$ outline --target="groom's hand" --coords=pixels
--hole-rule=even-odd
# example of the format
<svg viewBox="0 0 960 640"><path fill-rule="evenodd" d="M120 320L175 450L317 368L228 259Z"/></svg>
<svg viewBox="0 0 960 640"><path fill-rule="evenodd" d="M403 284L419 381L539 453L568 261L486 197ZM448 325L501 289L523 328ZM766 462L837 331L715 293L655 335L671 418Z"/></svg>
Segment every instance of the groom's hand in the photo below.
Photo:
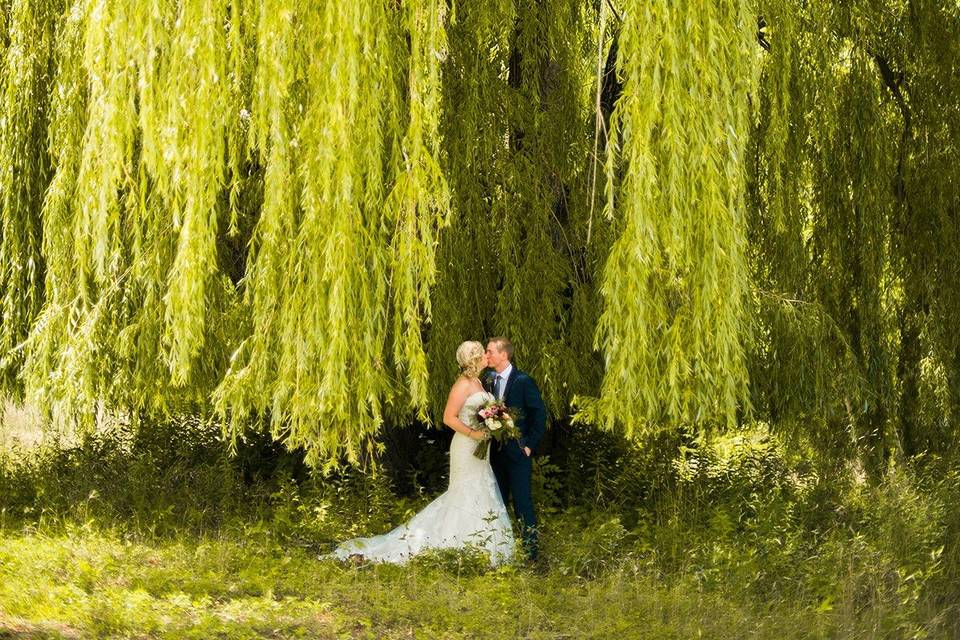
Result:
<svg viewBox="0 0 960 640"><path fill-rule="evenodd" d="M523 447L523 451L527 457L530 457L532 452L530 448L528 447Z"/></svg>

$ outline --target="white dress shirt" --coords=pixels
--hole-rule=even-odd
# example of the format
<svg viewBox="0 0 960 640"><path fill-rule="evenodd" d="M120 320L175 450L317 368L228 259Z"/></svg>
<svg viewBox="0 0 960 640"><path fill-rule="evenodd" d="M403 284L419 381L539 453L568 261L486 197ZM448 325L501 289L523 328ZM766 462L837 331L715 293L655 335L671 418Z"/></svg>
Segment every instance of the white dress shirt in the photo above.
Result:
<svg viewBox="0 0 960 640"><path fill-rule="evenodd" d="M495 372L495 377L494 381L496 386L496 377L500 377L502 379L499 383L499 394L497 398L498 400L502 400L505 393L507 382L513 369L512 364L509 364L502 372L498 373Z"/></svg>

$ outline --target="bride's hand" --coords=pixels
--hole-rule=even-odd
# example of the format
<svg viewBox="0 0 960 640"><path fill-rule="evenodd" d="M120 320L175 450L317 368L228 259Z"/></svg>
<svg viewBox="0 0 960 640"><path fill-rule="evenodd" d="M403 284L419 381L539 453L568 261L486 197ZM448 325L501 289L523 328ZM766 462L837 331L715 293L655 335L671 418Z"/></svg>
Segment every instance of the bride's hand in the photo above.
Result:
<svg viewBox="0 0 960 640"><path fill-rule="evenodd" d="M481 441L487 439L487 432L480 430L472 429L469 435L470 438L476 440Z"/></svg>

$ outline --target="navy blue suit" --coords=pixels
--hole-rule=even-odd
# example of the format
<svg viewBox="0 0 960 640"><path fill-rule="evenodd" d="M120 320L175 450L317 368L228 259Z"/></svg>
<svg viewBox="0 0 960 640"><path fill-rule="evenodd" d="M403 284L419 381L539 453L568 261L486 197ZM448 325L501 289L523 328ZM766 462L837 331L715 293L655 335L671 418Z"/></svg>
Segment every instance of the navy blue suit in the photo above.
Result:
<svg viewBox="0 0 960 640"><path fill-rule="evenodd" d="M520 522L524 545L531 559L536 559L538 552L537 525L531 490L532 460L521 449L528 446L535 454L545 432L546 410L539 389L531 377L514 366L506 383L502 401L509 407L517 410L519 414L516 424L522 435L519 442L510 441L501 445L493 441L491 448L490 459L504 503L508 504L512 496L515 515ZM484 377L484 387L492 393L496 373L492 372Z"/></svg>

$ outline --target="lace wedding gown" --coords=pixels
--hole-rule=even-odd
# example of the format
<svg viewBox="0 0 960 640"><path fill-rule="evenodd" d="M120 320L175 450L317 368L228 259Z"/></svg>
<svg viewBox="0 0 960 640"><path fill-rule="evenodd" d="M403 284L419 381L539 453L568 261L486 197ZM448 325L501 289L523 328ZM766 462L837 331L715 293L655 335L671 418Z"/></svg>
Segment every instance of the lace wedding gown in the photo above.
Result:
<svg viewBox="0 0 960 640"><path fill-rule="evenodd" d="M495 565L511 560L514 553L514 538L510 520L500 494L489 458L481 460L472 455L479 442L456 432L450 446L450 473L448 489L407 522L385 534L366 538L351 539L340 544L328 557L345 559L354 554L362 554L365 559L376 562L404 563L419 552L429 549L460 548L470 545L483 549ZM492 399L492 395L484 391L479 391L468 396L458 416L463 423L472 427L477 425L476 413L485 401Z"/></svg>

